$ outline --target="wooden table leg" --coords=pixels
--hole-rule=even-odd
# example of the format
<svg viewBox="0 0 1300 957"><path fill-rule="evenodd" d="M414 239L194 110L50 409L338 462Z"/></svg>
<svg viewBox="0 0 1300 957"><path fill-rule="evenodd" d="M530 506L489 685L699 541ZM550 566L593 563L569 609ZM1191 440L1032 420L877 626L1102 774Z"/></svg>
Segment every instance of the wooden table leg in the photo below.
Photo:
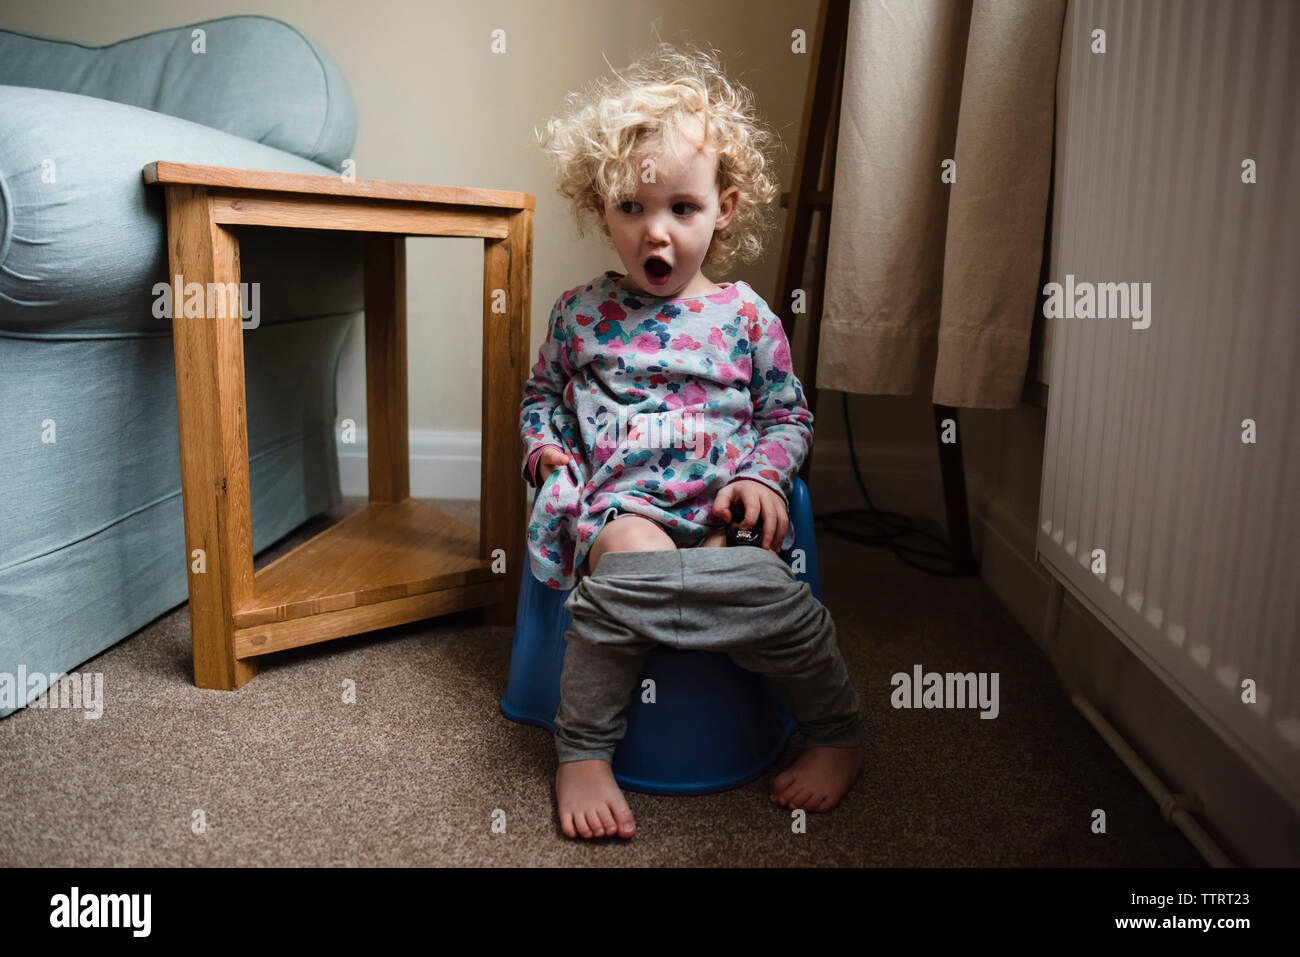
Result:
<svg viewBox="0 0 1300 957"><path fill-rule="evenodd" d="M369 502L374 503L397 503L409 498L409 472L406 272L405 236L369 233L366 238L365 267L365 331Z"/></svg>
<svg viewBox="0 0 1300 957"><path fill-rule="evenodd" d="M933 404L933 412L940 463L945 505L949 546L952 554L952 570L960 576L975 576L979 574L979 567L973 554L966 487L961 448L958 443L944 443L941 437L944 431L943 420L950 418L957 422L958 408L937 404Z"/></svg>
<svg viewBox="0 0 1300 957"><path fill-rule="evenodd" d="M484 608L481 619L485 624L511 625L514 621L522 574L530 574L525 567L526 488L519 473L520 456L519 412L526 375L529 341L532 256L532 210L521 210L510 215L508 236L502 240L485 240L481 442L480 557L491 559L499 548L505 557L503 602Z"/></svg>
<svg viewBox="0 0 1300 957"><path fill-rule="evenodd" d="M227 229L214 223L206 188L175 184L167 188L168 245L172 277L183 277L173 288L173 324L177 407L195 684L203 688L233 690L257 675L257 660L235 658L232 613L252 597L253 563L242 334L239 289L240 275L238 241ZM185 288L199 283L204 304L200 316L186 316ZM222 290L226 295L209 298L208 289ZM209 315L209 304L225 306ZM234 289L232 316L229 290Z"/></svg>

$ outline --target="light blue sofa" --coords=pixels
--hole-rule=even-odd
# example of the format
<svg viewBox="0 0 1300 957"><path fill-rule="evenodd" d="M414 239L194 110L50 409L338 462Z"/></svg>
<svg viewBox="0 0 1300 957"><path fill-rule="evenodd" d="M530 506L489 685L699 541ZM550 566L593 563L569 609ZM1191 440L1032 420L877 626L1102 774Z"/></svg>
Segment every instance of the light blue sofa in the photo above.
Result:
<svg viewBox="0 0 1300 957"><path fill-rule="evenodd" d="M311 173L336 173L355 145L356 107L345 80L326 52L287 24L265 17L235 16L164 30L99 48L0 30L0 529L0 675L67 673L188 598L170 320L154 318L152 287L168 279L163 190L142 184L141 167L156 160ZM335 374L340 350L363 305L362 247L356 238L302 230L238 229L244 281L261 282L260 327L244 331L254 550L258 552L340 499L335 441ZM29 699L22 687L14 703L0 702L0 718Z"/></svg>

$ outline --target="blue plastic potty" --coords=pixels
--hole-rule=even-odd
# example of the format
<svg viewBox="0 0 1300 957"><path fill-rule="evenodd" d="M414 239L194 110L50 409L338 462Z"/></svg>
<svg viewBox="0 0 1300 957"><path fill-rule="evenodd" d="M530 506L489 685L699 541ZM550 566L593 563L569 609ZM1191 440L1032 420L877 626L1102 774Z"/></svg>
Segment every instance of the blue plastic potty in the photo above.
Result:
<svg viewBox="0 0 1300 957"><path fill-rule="evenodd" d="M654 679L657 703L646 704L635 694L627 713L627 730L611 765L619 786L639 792L663 794L705 794L738 787L762 774L778 757L796 724L779 683L739 667L725 653L681 650L657 645L647 656L641 680ZM567 632L573 622L565 603L572 590L549 589L526 569L519 598L508 684L500 703L503 714L514 721L541 726L554 734ZM793 547L780 555L790 565L802 550L803 566L792 565L797 578L808 583L814 596L821 601L821 585L811 506L805 482L796 477L792 489L790 517L795 536Z"/></svg>

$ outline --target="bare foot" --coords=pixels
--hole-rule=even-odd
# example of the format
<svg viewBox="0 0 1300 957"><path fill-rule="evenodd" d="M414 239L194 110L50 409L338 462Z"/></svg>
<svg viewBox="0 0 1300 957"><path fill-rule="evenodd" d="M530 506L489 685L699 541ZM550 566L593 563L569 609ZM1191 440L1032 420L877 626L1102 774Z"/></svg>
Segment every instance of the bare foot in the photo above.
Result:
<svg viewBox="0 0 1300 957"><path fill-rule="evenodd" d="M777 776L773 781L770 801L792 809L797 808L815 812L826 812L836 806L855 781L864 763L865 753L861 746L851 747L812 746L803 752L791 767Z"/></svg>
<svg viewBox="0 0 1300 957"><path fill-rule="evenodd" d="M561 762L557 769L556 786L557 800L562 830L570 839L580 835L587 838L617 835L626 839L635 835L635 823L633 815L613 776L610 763L600 759Z"/></svg>

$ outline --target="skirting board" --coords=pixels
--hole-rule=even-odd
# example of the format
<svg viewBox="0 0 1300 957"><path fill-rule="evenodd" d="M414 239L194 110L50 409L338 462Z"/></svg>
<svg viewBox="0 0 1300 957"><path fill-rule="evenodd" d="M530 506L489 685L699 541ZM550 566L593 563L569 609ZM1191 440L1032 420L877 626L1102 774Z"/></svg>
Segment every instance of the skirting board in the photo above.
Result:
<svg viewBox="0 0 1300 957"><path fill-rule="evenodd" d="M481 441L478 433L425 430L411 430L409 436L411 497L474 500L480 497L481 457ZM356 428L355 442L351 442L337 429L341 491L344 496L368 496L367 437L365 428Z"/></svg>

